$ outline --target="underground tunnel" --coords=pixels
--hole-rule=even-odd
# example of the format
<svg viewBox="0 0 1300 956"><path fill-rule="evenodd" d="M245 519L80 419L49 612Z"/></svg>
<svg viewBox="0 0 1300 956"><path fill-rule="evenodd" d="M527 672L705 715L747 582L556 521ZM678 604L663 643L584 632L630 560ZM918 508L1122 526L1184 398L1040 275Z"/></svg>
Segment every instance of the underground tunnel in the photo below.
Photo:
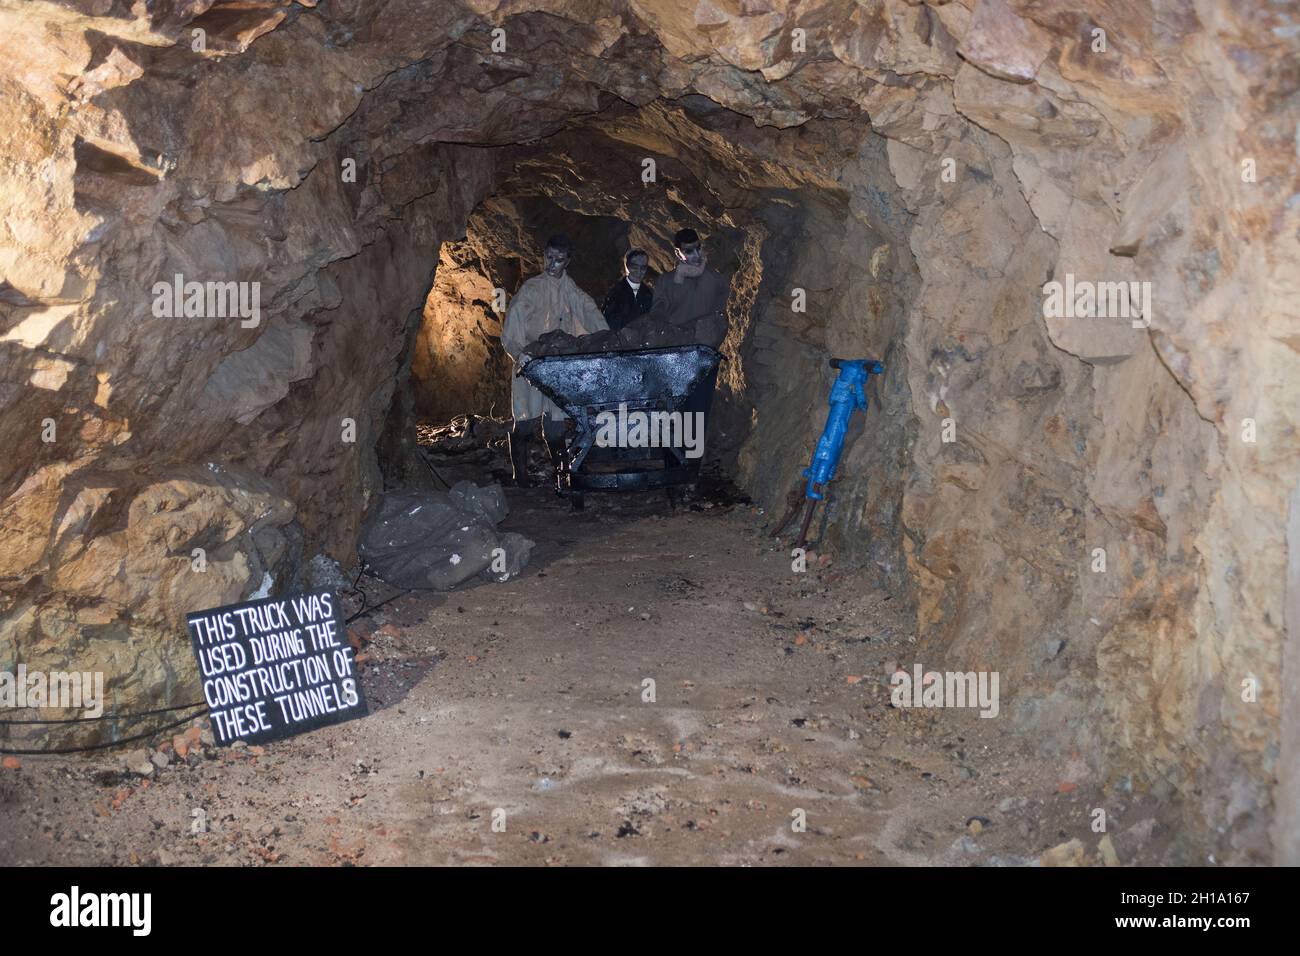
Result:
<svg viewBox="0 0 1300 956"><path fill-rule="evenodd" d="M1296 11L1281 4L1029 2L1029 0L0 0L0 857L10 864L1238 865L1300 863ZM526 459L533 487L518 487L511 457L513 401L527 366L602 369L629 356L707 347L717 362L703 453L691 481L677 487L592 491L578 510L545 454ZM221 665L190 618L230 606L295 607L294 596L329 593L351 677L369 713L252 745L213 728L206 669ZM715 343L688 336L559 339L520 362L503 341L513 308L545 279L549 243L571 240L563 283L580 312L622 284L625 254L643 249L655 299L674 294L682 230L693 230L726 295ZM807 470L837 396L850 395L837 465L813 502ZM97 675L106 720L54 698L54 674ZM852 360L875 360L856 405L848 391ZM49 674L51 694L30 697L31 675Z"/></svg>

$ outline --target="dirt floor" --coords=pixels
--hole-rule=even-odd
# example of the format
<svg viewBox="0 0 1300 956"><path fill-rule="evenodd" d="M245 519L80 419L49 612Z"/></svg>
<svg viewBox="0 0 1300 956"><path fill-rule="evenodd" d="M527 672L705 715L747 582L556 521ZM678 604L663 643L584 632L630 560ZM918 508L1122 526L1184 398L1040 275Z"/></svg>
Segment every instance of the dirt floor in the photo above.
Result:
<svg viewBox="0 0 1300 956"><path fill-rule="evenodd" d="M768 518L750 506L700 502L673 510L660 494L588 497L587 511L574 515L552 491L510 491L513 512L505 525L538 541L532 560L519 578L444 594L412 593L384 606L353 625L367 635L363 679L371 716L263 747L193 747L183 760L171 747L130 758L111 751L88 757L28 757L0 772L0 863L299 865L476 864L726 865L1132 863L1178 862L1156 811L1122 795L1106 794L1109 840L1090 827L1101 794L1069 783L1069 765L1034 758L1006 720L980 719L974 709L894 709L886 677L898 663L911 668L910 629L869 572L815 557L807 573L793 573L789 555L763 529ZM376 581L361 580L370 603L394 593ZM144 776L141 756L169 764Z"/></svg>

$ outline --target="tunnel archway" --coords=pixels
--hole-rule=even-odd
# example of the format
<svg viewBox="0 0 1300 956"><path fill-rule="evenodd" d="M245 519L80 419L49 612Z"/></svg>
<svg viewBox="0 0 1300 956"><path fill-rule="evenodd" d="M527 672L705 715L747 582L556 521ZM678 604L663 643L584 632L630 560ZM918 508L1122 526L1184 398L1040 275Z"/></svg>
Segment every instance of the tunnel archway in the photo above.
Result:
<svg viewBox="0 0 1300 956"><path fill-rule="evenodd" d="M534 268L533 223L583 220L661 251L671 229L695 216L736 265L723 395L732 471L760 508L777 511L806 461L829 383L828 356L877 354L888 366L865 431L851 443L828 517L828 544L910 607L920 652L1004 674L1008 725L1053 753L1076 754L1092 779L1177 799L1195 843L1226 859L1259 860L1296 841L1277 777L1296 735L1283 731L1281 680L1246 702L1240 682L1283 671L1288 505L1295 483L1294 206L1277 202L1294 174L1293 77L1251 81L1248 59L1280 56L1283 12L1203 4L1182 13L1179 39L1151 9L1121 23L1104 5L825 2L744 7L603 0L590 10L469 3L159 4L74 0L1 9L9 151L0 168L3 388L3 651L7 660L103 670L120 705L145 707L194 691L184 612L301 584L318 556L352 568L357 531L389 479L411 478L415 416L449 410L416 394L419 381L454 380L456 400L491 409L501 390L447 363L501 371L476 274L507 287ZM258 316L160 316L154 286L170 278L258 284ZM1137 289L1125 314L1087 317L1049 307L1051 284L1113 293ZM642 182L643 158L656 158L660 179Z"/></svg>
<svg viewBox="0 0 1300 956"><path fill-rule="evenodd" d="M544 237L560 231L573 237L576 251L569 275L598 303L621 274L622 254L634 246L650 254L650 283L673 267L671 237L678 228L695 228L707 241L711 265L729 280L732 289L715 450L732 470L757 413L750 393L788 391L773 372L802 352L798 373L822 384L827 313L846 295L846 288L820 264L816 273L805 263L811 229L842 230L849 217L847 192L816 167L772 158L781 137L774 132L759 135L753 148L738 147L703 122L741 128L750 121L698 95L634 109L623 104L573 122L563 131L528 144L491 151L496 171L494 191L470 214L464 240L444 245L414 350L412 374L417 416L447 419L458 410L484 414L507 407L509 369L498 343L501 317L493 301L498 294L507 302L525 278L539 272ZM853 263L873 273L865 323L844 308L840 324L855 331L857 348L880 351L867 329L899 318L882 312L902 308L902 293L881 278L882 263L908 260L906 250L892 252L881 234L866 232L857 241L871 241L871 263ZM796 402L765 402L762 432L782 435L799 446L786 470L807 450L806 419L818 400L802 393ZM783 356L771 354L791 329L807 333ZM788 491L789 473L764 479Z"/></svg>

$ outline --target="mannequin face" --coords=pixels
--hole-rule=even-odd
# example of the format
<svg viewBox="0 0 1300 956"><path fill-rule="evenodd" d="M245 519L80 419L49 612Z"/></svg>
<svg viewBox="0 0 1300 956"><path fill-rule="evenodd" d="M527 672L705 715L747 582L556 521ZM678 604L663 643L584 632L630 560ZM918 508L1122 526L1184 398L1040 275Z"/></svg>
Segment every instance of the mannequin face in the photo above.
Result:
<svg viewBox="0 0 1300 956"><path fill-rule="evenodd" d="M705 260L701 242L687 243L675 250L678 259L685 263L693 266L698 265Z"/></svg>
<svg viewBox="0 0 1300 956"><path fill-rule="evenodd" d="M570 259L569 253L548 246L544 254L544 272L549 276L556 278L563 277Z"/></svg>
<svg viewBox="0 0 1300 956"><path fill-rule="evenodd" d="M634 283L640 283L643 281L648 268L648 259L645 257L638 256L633 258L629 261L625 261L625 272L629 280Z"/></svg>

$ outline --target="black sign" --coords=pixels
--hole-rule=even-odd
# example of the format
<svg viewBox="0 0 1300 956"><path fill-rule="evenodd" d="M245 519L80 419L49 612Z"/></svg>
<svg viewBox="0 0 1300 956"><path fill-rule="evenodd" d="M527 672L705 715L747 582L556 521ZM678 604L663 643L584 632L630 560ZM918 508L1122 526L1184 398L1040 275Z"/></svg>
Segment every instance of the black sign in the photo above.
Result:
<svg viewBox="0 0 1300 956"><path fill-rule="evenodd" d="M297 596L264 599L188 614L187 623L216 740L222 746L240 739L252 744L275 740L367 715L368 710L356 671L353 648L348 644L334 594L326 590Z"/></svg>

